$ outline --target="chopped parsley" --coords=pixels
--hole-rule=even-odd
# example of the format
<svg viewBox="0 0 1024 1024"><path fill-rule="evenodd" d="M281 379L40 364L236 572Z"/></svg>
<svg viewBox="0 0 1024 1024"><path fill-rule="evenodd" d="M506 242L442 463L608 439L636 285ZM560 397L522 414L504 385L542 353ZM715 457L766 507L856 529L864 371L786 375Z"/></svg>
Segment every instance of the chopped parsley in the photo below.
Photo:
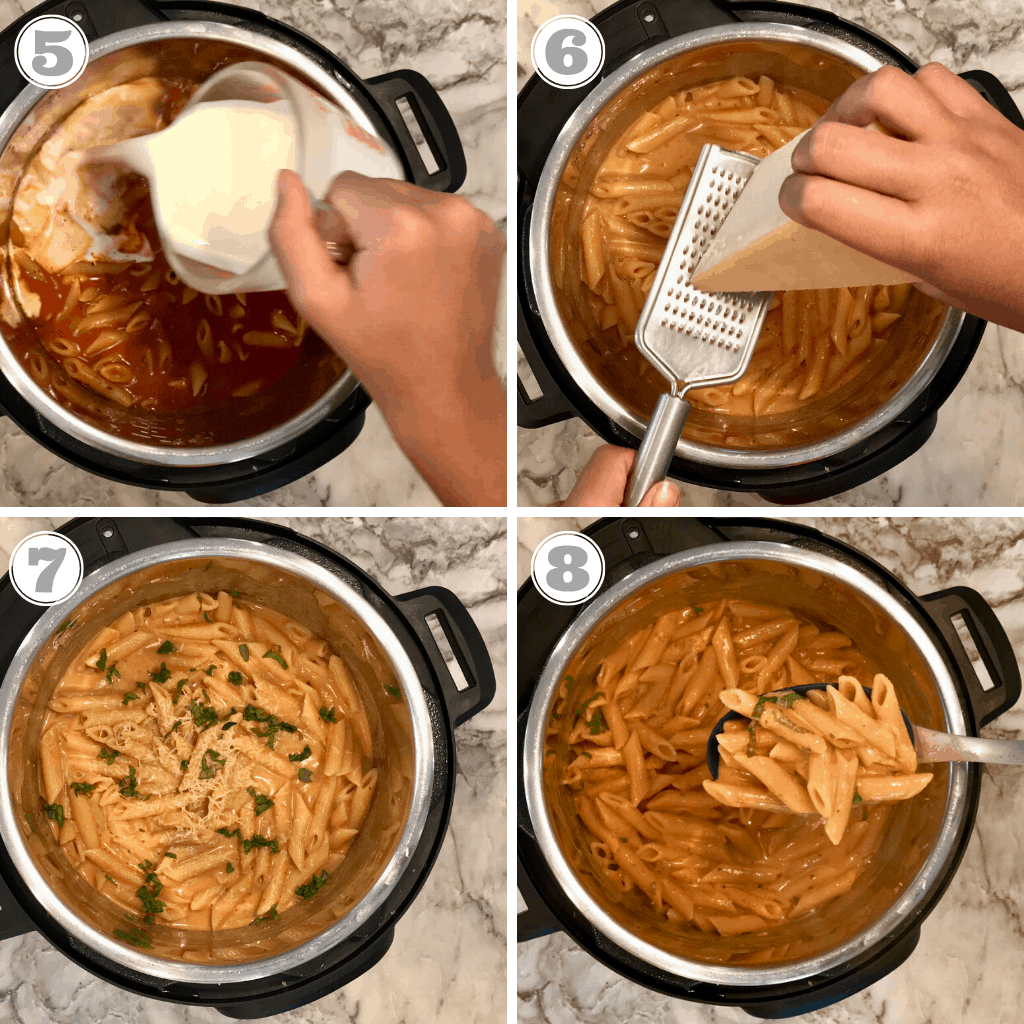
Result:
<svg viewBox="0 0 1024 1024"><path fill-rule="evenodd" d="M855 791L852 801L854 803L858 802L862 802L863 799L859 793Z"/></svg>
<svg viewBox="0 0 1024 1024"><path fill-rule="evenodd" d="M590 752L586 751L581 751L581 754L589 759L592 759L592 755Z"/></svg>
<svg viewBox="0 0 1024 1024"><path fill-rule="evenodd" d="M189 765L189 759L183 759L179 765L179 769L184 773L187 769Z"/></svg>
<svg viewBox="0 0 1024 1024"><path fill-rule="evenodd" d="M275 854L279 852L279 845L276 839L267 841L264 837L257 834L250 839L243 840L243 853L249 853L252 849L263 847L269 848L271 854Z"/></svg>
<svg viewBox="0 0 1024 1024"><path fill-rule="evenodd" d="M230 862L226 862L226 872L231 873L235 871L233 864Z"/></svg>
<svg viewBox="0 0 1024 1024"><path fill-rule="evenodd" d="M119 789L122 797L128 798L148 800L150 796L143 796L138 792L137 785L136 771L134 766L129 766L129 775L119 781Z"/></svg>
<svg viewBox="0 0 1024 1024"><path fill-rule="evenodd" d="M124 696L122 702L123 705L127 706L130 701L138 700L138 694L127 692Z"/></svg>
<svg viewBox="0 0 1024 1024"><path fill-rule="evenodd" d="M775 696L763 695L758 698L751 716L752 719L759 719L762 715L767 703L776 704L787 709L791 709L796 701L802 699L808 699L803 695L796 693L789 693L779 696Z"/></svg>
<svg viewBox="0 0 1024 1024"><path fill-rule="evenodd" d="M209 570L213 565L213 560L209 561L205 567L205 570Z"/></svg>
<svg viewBox="0 0 1024 1024"><path fill-rule="evenodd" d="M256 728L255 735L259 738L266 738L268 747L273 750L277 732L297 733L296 726L281 721L274 715L261 708L250 704L246 706L243 715L243 720L266 724L266 729Z"/></svg>
<svg viewBox="0 0 1024 1024"><path fill-rule="evenodd" d="M240 828L237 827L233 830L228 830L225 826L216 830L217 833L229 838L234 837L241 838Z"/></svg>
<svg viewBox="0 0 1024 1024"><path fill-rule="evenodd" d="M208 693L205 688L201 688L201 692L203 696L207 703L212 705L212 702L210 698Z"/></svg>
<svg viewBox="0 0 1024 1024"><path fill-rule="evenodd" d="M64 807L59 803L50 804L44 805L44 811L48 819L57 823L58 827L62 827L64 823Z"/></svg>
<svg viewBox="0 0 1024 1024"><path fill-rule="evenodd" d="M106 647L100 650L100 655L95 666L97 670L103 672L107 666L107 652Z"/></svg>
<svg viewBox="0 0 1024 1024"><path fill-rule="evenodd" d="M177 720L168 732L164 735L163 739L166 741L171 734L179 729L181 724L181 720Z"/></svg>
<svg viewBox="0 0 1024 1024"><path fill-rule="evenodd" d="M172 703L178 703L184 687L188 683L188 679L180 679L177 683L175 696L172 699Z"/></svg>
<svg viewBox="0 0 1024 1024"><path fill-rule="evenodd" d="M269 809L274 805L274 801L267 796L259 793L252 787L248 787L247 792L253 797L255 806L255 815L257 817Z"/></svg>
<svg viewBox="0 0 1024 1024"><path fill-rule="evenodd" d="M327 883L329 876L327 871L323 870L318 876L315 872L308 882L295 888L295 894L304 900L313 897Z"/></svg>
<svg viewBox="0 0 1024 1024"><path fill-rule="evenodd" d="M212 676L216 666L212 664L204 671L207 676Z"/></svg>
<svg viewBox="0 0 1024 1024"><path fill-rule="evenodd" d="M157 653L162 655L167 654L175 653L176 649L170 640L167 640L158 648Z"/></svg>
<svg viewBox="0 0 1024 1024"><path fill-rule="evenodd" d="M148 949L152 948L152 942L149 935L136 927L132 927L128 932L121 929L114 929L113 935L119 939L129 943L134 946Z"/></svg>
<svg viewBox="0 0 1024 1024"><path fill-rule="evenodd" d="M229 591L229 595L233 598L237 598L240 597L240 593L237 589L231 588Z"/></svg>
<svg viewBox="0 0 1024 1024"><path fill-rule="evenodd" d="M70 785L71 792L81 796L87 795L96 789L96 784L92 784L84 782L75 782Z"/></svg>
<svg viewBox="0 0 1024 1024"><path fill-rule="evenodd" d="M210 779L214 777L219 767L225 766L225 758L210 747L203 755L201 763L201 769L199 777L202 779Z"/></svg>
<svg viewBox="0 0 1024 1024"><path fill-rule="evenodd" d="M233 671L228 674L228 681L233 685L237 686L242 684L244 680L243 675L237 671Z"/></svg>
<svg viewBox="0 0 1024 1024"><path fill-rule="evenodd" d="M311 756L311 751L309 746L307 743L300 753L288 755L289 761L296 762L302 761Z"/></svg>
<svg viewBox="0 0 1024 1024"><path fill-rule="evenodd" d="M204 620L208 623L212 623L212 620L211 620L208 612L204 611L203 614Z"/></svg>
<svg viewBox="0 0 1024 1024"><path fill-rule="evenodd" d="M225 723L222 727L222 731L226 731L239 723L236 721L231 721Z"/></svg>
<svg viewBox="0 0 1024 1024"><path fill-rule="evenodd" d="M108 765L112 765L114 761L120 754L120 752L115 750L110 750L104 745L98 755L100 759L105 761Z"/></svg>
<svg viewBox="0 0 1024 1024"><path fill-rule="evenodd" d="M114 676L121 679L121 674L116 667L116 662L108 666L106 673L106 679L108 683L112 684Z"/></svg>
<svg viewBox="0 0 1024 1024"><path fill-rule="evenodd" d="M385 691L394 698L400 701L403 699L399 688L396 684L395 686L385 686Z"/></svg>
<svg viewBox="0 0 1024 1024"><path fill-rule="evenodd" d="M597 711L590 721L589 726L591 735L596 735L603 731L606 728L602 714L600 709Z"/></svg>
<svg viewBox="0 0 1024 1024"><path fill-rule="evenodd" d="M694 606L694 610L697 615L702 615L704 612L704 608L699 606Z"/></svg>
<svg viewBox="0 0 1024 1024"><path fill-rule="evenodd" d="M66 620L58 629L55 635L59 637L69 630L74 628L77 623L77 619L72 620Z"/></svg>
<svg viewBox="0 0 1024 1024"><path fill-rule="evenodd" d="M268 911L266 915L254 918L252 924L260 923L272 920L278 919L280 915L277 910L277 906L275 903Z"/></svg>
<svg viewBox="0 0 1024 1024"><path fill-rule="evenodd" d="M104 876L106 880L107 880L116 885L117 884L113 878L113 877L108 874L105 874Z"/></svg>
<svg viewBox="0 0 1024 1024"><path fill-rule="evenodd" d="M219 721L216 711L213 707L207 705L203 705L193 698L190 702L189 710L196 728L200 731L204 731Z"/></svg>
<svg viewBox="0 0 1024 1024"><path fill-rule="evenodd" d="M151 679L155 682L164 683L168 681L170 675L170 671L164 662L161 662L160 670L157 672L150 672L149 674Z"/></svg>
<svg viewBox="0 0 1024 1024"><path fill-rule="evenodd" d="M332 723L337 723L338 720L336 714L334 706L329 709L322 707L319 710L319 715L324 721Z"/></svg>
<svg viewBox="0 0 1024 1024"><path fill-rule="evenodd" d="M270 658L278 662L285 670L289 669L287 663L281 655L275 651L271 650L266 652L263 656L264 659Z"/></svg>
<svg viewBox="0 0 1024 1024"><path fill-rule="evenodd" d="M248 663L249 657L249 650L247 644L241 644L238 649L243 661Z"/></svg>
<svg viewBox="0 0 1024 1024"><path fill-rule="evenodd" d="M567 674L564 678L565 683L567 692L571 692L574 681L573 676Z"/></svg>
<svg viewBox="0 0 1024 1024"><path fill-rule="evenodd" d="M153 864L147 860L137 866L145 872L145 884L136 890L136 896L140 899L145 916L145 923L152 923L153 915L160 913L164 910L165 905L163 901L157 899L164 885L153 871ZM146 886L152 886L151 890Z"/></svg>
<svg viewBox="0 0 1024 1024"><path fill-rule="evenodd" d="M175 853L169 852L165 852L164 856L168 858L177 859L177 857Z"/></svg>
<svg viewBox="0 0 1024 1024"><path fill-rule="evenodd" d="M302 768L298 771L299 782L308 783L312 781L312 774L310 769Z"/></svg>

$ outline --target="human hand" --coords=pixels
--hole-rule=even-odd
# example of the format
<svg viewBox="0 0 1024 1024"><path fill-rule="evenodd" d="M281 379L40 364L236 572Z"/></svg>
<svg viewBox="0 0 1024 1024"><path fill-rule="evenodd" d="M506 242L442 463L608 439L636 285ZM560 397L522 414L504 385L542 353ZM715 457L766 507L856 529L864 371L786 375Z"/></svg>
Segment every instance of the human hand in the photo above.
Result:
<svg viewBox="0 0 1024 1024"><path fill-rule="evenodd" d="M380 408L398 442L443 501L450 504L506 505L505 394L493 365L492 341L504 249L503 238L492 221L462 198L426 190L405 182L370 178L348 171L336 177L324 200L341 215L356 251L347 267L334 263L318 234L307 192L296 174L283 170L279 177L279 202L270 230L270 241L286 280L291 302L316 333L342 357Z"/></svg>
<svg viewBox="0 0 1024 1024"><path fill-rule="evenodd" d="M636 451L604 444L595 451L567 498L560 505L575 507L620 507L624 501L629 473L635 459ZM680 499L680 491L677 485L664 479L650 488L638 507L677 507Z"/></svg>
<svg viewBox="0 0 1024 1024"><path fill-rule="evenodd" d="M778 201L784 213L798 223L822 232L888 264L918 276L920 290L947 303L991 321L1024 330L1024 291L1020 287L1024 230L1024 133L987 103L967 82L935 62L912 75L888 66L856 81L793 149L793 175L783 184ZM875 119L902 138L865 129Z"/></svg>

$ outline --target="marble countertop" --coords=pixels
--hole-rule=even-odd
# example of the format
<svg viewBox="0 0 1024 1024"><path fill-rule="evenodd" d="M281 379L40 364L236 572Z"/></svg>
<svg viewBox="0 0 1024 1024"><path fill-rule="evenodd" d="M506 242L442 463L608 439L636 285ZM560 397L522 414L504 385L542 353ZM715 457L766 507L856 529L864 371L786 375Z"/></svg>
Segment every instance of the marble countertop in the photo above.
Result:
<svg viewBox="0 0 1024 1024"><path fill-rule="evenodd" d="M504 231L506 224L506 114L507 108L506 9L503 0L453 0L441 5L428 0L406 0L397 8L372 0L242 0L238 3L298 28L341 57L363 79L401 68L420 72L437 88L458 128L466 154L468 174L460 193L489 215ZM351 447L317 471L273 492L237 504L266 507L341 506L438 506L440 502L397 445L376 406L370 407L364 429ZM0 419L0 506L184 506L200 504L183 493L150 490L109 481L72 466L46 450L7 419ZM497 317L493 343L494 363L503 379L506 375L507 335L504 298ZM0 0L0 30L36 5L32 0Z"/></svg>
<svg viewBox="0 0 1024 1024"><path fill-rule="evenodd" d="M1024 477L1019 458L1019 439L1024 433L1024 334L989 325L964 379L939 411L936 431L922 449L884 475L818 504L825 506L963 506L1018 506ZM956 3L940 0L803 0L806 6L828 10L883 37L920 64L937 60L957 72L981 68L997 76L1024 110L1024 35L1019 4L996 0ZM577 417L539 430L518 429L519 506L547 505L566 496L594 450L604 442ZM611 5L607 0L519 0L517 31L519 88L531 72L529 45L536 27L559 12L589 17ZM769 506L758 496L682 484L681 506ZM518 354L521 375L526 361Z"/></svg>
<svg viewBox="0 0 1024 1024"><path fill-rule="evenodd" d="M499 686L492 705L456 730L458 771L452 821L437 861L414 904L398 923L393 947L379 964L341 991L272 1019L289 1024L497 1024L506 1018L506 582L506 527L504 518L428 518L374 519L266 518L328 545L362 567L393 595L433 584L450 588L469 609L484 638L493 661ZM224 1024L226 1019L214 1010L183 1007L131 995L78 968L36 933L0 942L0 1021L33 1024ZM52 529L67 519L0 518L0 573L6 572L10 553L19 540L37 530Z"/></svg>
<svg viewBox="0 0 1024 1024"><path fill-rule="evenodd" d="M794 1019L815 1024L1004 1024L1019 1020L1024 938L1020 925L1020 905L1024 879L1018 823L1024 812L1024 773L1018 767L986 766L983 770L978 821L960 868L941 901L922 926L920 942L910 958L886 978L840 1003ZM975 588L991 603L1016 650L1024 654L1024 518L822 518L778 517L796 520L850 544L884 565L920 595L957 585ZM622 1021L692 1024L739 1024L753 1020L745 1012L730 1008L716 1010L659 995L611 973L564 935L557 934L518 945L519 1024L617 1024ZM535 518L519 520L517 583L528 577L531 551L551 531L582 528L593 519ZM1006 738L1024 737L1024 700L981 732L983 736Z"/></svg>

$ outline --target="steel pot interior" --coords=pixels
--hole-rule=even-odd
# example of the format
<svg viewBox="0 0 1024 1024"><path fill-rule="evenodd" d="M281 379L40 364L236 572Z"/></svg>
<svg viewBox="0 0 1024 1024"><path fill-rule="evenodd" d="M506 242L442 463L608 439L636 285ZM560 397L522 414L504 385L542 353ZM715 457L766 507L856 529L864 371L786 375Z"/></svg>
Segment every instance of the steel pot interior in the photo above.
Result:
<svg viewBox="0 0 1024 1024"><path fill-rule="evenodd" d="M4 678L0 714L0 835L19 873L44 908L71 935L97 953L145 975L200 984L232 983L270 976L314 959L371 920L403 873L422 832L429 806L434 770L434 746L429 711L417 675L398 637L356 589L301 555L240 539L186 541L163 545L119 559L88 577L71 608L60 604L46 613L24 640ZM124 927L124 910L91 887L65 857L49 827L33 827L31 819L41 815L38 745L48 697L77 653L103 627L139 604L197 592L234 588L247 600L284 612L325 640L345 663L368 712L373 738L372 760L379 770L378 786L361 831L327 885L315 898L299 902L253 935L251 928L199 933L157 925L148 928L154 948L142 951L112 938L113 929ZM404 699L396 702L385 689L398 687Z"/></svg>
<svg viewBox="0 0 1024 1024"><path fill-rule="evenodd" d="M851 636L876 670L891 676L910 720L935 729L963 734L967 730L955 684L930 637L906 608L855 569L823 555L769 542L735 542L670 556L634 573L608 591L575 621L554 649L541 675L528 716L523 759L524 785L529 813L541 849L560 886L599 932L632 955L678 977L720 985L763 986L812 977L843 964L889 936L923 898L941 875L963 823L968 775L965 764L929 766L936 776L921 796L896 806L890 826L872 863L849 892L818 912L764 933L724 938L668 925L637 892L624 895L587 867L589 843L583 838L565 786L555 780L553 768L541 766L548 723L557 728L556 754L547 764L561 760L574 714L565 714L560 726L549 717L560 681L567 673L574 678L573 694L585 693L602 660L631 634L669 610L703 604L728 596L789 606Z"/></svg>
<svg viewBox="0 0 1024 1024"><path fill-rule="evenodd" d="M587 296L579 235L590 186L617 138L644 112L675 92L726 77L768 75L782 85L804 89L832 102L857 78L882 66L877 59L850 43L795 26L759 22L693 32L653 47L625 63L582 102L557 138L542 172L530 222L530 271L540 314L559 359L591 400L616 423L641 438L658 396L669 388L666 381L631 344L624 348L615 329L602 330ZM735 468L765 469L808 462L851 448L887 424L923 392L951 348L964 315L913 289L902 319L894 326L890 343L874 352L865 368L851 382L795 411L757 418L730 416L693 406L675 456L698 463Z"/></svg>
<svg viewBox="0 0 1024 1024"><path fill-rule="evenodd" d="M375 135L376 126L341 79L333 77L306 56L275 38L221 23L171 22L144 26L112 34L92 43L90 63L76 83L54 91L27 86L0 117L0 210L0 288L0 371L43 418L83 443L109 454L150 464L174 466L218 465L246 460L294 440L334 412L359 384L322 340L309 335L298 362L275 383L256 396L234 399L228 409L198 405L176 413L157 414L136 406L128 409L66 378L58 359L44 348L16 303L11 277L11 201L26 166L57 127L82 101L106 89L148 76L200 83L224 65L247 61L264 61L287 71L344 108L359 125ZM178 344L195 345L192 337L177 339Z"/></svg>

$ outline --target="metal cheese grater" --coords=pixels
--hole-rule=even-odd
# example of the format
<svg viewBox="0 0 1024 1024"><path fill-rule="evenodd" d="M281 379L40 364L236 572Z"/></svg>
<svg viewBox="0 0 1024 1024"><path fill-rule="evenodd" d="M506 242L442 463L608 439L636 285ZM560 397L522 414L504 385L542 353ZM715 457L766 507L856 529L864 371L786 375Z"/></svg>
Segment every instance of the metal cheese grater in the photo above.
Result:
<svg viewBox="0 0 1024 1024"><path fill-rule="evenodd" d="M757 158L711 145L703 146L658 270L637 324L635 339L640 353L671 382L671 392L660 396L634 463L627 491L627 506L636 507L653 484L665 477L691 405L683 397L690 388L733 384L745 374L773 293L706 293L689 284L694 268L759 162Z"/></svg>

